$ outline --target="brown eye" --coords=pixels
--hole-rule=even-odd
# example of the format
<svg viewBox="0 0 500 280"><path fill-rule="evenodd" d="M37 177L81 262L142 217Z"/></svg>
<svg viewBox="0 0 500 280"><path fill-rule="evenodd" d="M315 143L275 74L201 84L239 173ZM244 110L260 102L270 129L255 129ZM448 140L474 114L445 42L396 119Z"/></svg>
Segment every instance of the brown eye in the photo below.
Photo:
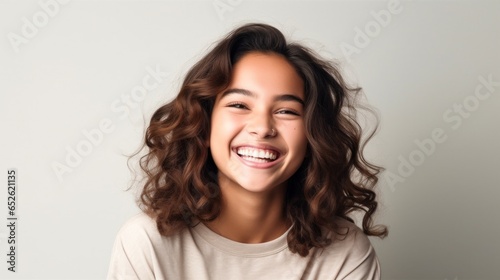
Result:
<svg viewBox="0 0 500 280"><path fill-rule="evenodd" d="M299 116L301 115L297 112L293 110L285 109L283 109L278 111L275 113L280 114L286 114Z"/></svg>
<svg viewBox="0 0 500 280"><path fill-rule="evenodd" d="M240 109L248 109L248 108L245 104L238 102L234 102L236 103L231 103L226 106L228 107Z"/></svg>

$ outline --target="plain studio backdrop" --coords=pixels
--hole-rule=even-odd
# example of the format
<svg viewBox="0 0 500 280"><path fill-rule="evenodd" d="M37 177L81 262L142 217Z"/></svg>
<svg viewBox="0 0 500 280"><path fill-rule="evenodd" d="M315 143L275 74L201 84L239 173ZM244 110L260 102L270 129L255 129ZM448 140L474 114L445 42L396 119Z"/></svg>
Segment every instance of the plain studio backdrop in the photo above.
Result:
<svg viewBox="0 0 500 280"><path fill-rule="evenodd" d="M178 1L40 1L0 1L0 127L1 131L0 160L1 187L0 194L0 279L105 279L115 234L124 221L139 211L134 202L134 192L124 190L133 184L133 175L127 166L127 156L140 146L145 126L154 109L174 97L186 70L211 47L212 43L238 25L251 22L262 22L274 25L292 39L308 45L324 57L338 62L351 83L362 86L368 102L377 109L380 117L380 130L367 147L367 158L386 168L379 185L380 209L376 220L389 226L390 232L386 239L372 238L383 269L383 279L500 279L500 234L498 169L500 165L500 36L500 3L495 1L258 1L242 0ZM8 219L8 173L16 168L16 230L11 234ZM9 242L16 239L13 264Z"/></svg>

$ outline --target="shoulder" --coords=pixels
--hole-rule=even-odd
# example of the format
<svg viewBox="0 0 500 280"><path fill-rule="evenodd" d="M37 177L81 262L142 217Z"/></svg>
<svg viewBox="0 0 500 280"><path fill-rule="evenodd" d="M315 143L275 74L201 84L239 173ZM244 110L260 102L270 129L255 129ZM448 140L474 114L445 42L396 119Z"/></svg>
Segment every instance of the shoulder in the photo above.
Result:
<svg viewBox="0 0 500 280"><path fill-rule="evenodd" d="M158 272L155 265L157 258L164 256L156 254L157 249L162 247L162 237L157 229L155 220L144 213L140 213L127 220L119 230L113 247L107 279L154 279Z"/></svg>
<svg viewBox="0 0 500 280"><path fill-rule="evenodd" d="M129 254L136 254L140 252L143 254L148 252L155 244L159 244L162 242L162 238L157 228L155 219L144 213L139 213L126 221L119 230L116 236L115 245L126 253Z"/></svg>
<svg viewBox="0 0 500 280"><path fill-rule="evenodd" d="M131 237L138 237L141 235L149 235L147 236L159 234L158 229L157 231L156 223L155 219L142 212L130 218L123 224L118 233L118 237L126 238Z"/></svg>
<svg viewBox="0 0 500 280"><path fill-rule="evenodd" d="M124 248L137 251L149 252L159 248L171 250L178 249L180 243L182 243L191 238L190 230L186 229L183 229L168 235L162 235L159 231L157 225L156 218L150 216L142 212L130 218L124 223L118 232L116 239Z"/></svg>
<svg viewBox="0 0 500 280"><path fill-rule="evenodd" d="M337 230L327 232L328 236L332 239L332 243L321 251L320 258L324 258L326 263L331 263L335 262L340 264L340 271L338 272L340 279L380 279L380 266L374 249L370 241L363 231L353 223L337 216L336 220Z"/></svg>
<svg viewBox="0 0 500 280"><path fill-rule="evenodd" d="M373 248L369 239L359 227L355 224L343 218L337 217L336 219L337 231L329 233L332 239L332 243L335 248L341 248L350 249L346 252L348 252L349 256L354 256L371 252Z"/></svg>

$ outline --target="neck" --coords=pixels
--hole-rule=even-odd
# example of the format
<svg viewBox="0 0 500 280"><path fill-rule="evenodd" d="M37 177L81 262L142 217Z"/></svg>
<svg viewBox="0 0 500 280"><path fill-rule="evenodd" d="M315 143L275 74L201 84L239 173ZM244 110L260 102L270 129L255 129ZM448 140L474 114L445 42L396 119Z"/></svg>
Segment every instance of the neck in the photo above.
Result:
<svg viewBox="0 0 500 280"><path fill-rule="evenodd" d="M279 237L287 230L290 225L287 221L284 211L285 185L276 187L274 190L264 193L258 193L250 192L241 187L234 186L230 184L221 184L222 203L220 215L214 220L206 224L211 230L229 239L243 243L261 243L273 240Z"/></svg>

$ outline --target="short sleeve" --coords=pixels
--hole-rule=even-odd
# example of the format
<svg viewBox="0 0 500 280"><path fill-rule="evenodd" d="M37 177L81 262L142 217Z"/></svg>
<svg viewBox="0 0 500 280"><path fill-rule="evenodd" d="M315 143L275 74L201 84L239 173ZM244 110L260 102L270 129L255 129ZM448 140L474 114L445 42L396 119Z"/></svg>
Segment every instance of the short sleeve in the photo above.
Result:
<svg viewBox="0 0 500 280"><path fill-rule="evenodd" d="M144 214L139 214L128 221L124 224L118 233L113 248L107 278L109 280L124 280L147 279L155 279L154 270L154 250L151 241L151 234L149 228L152 224L146 219L150 219Z"/></svg>

